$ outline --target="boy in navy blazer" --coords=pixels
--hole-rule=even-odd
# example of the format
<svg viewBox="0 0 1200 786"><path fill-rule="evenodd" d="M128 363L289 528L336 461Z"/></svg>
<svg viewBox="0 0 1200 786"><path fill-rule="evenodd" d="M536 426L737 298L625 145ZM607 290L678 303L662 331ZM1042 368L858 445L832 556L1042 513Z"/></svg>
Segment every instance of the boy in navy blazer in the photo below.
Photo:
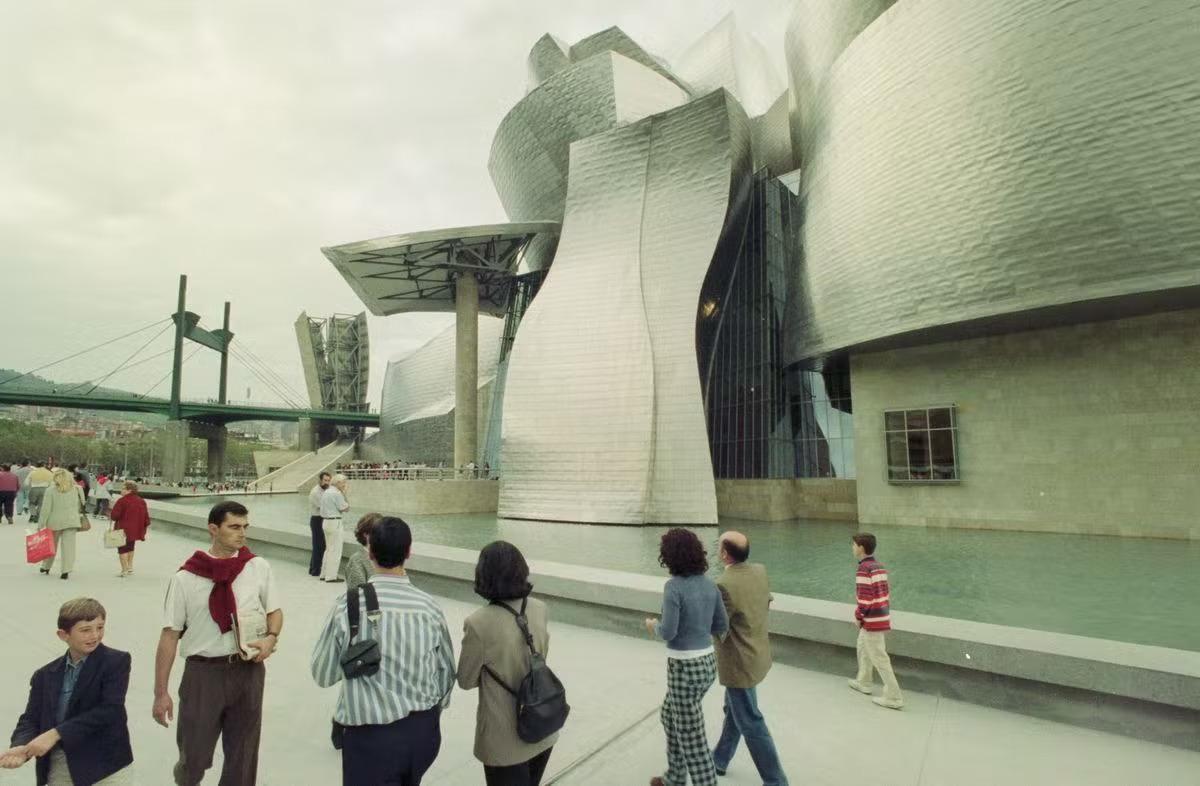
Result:
<svg viewBox="0 0 1200 786"><path fill-rule="evenodd" d="M131 665L131 655L102 645L107 612L94 598L80 598L66 602L59 611L57 636L68 645L68 653L37 670L31 679L28 703L11 737L11 748L0 754L0 768L16 769L35 757L37 785L53 782L81 786L114 786L132 781L132 756L125 704Z"/></svg>

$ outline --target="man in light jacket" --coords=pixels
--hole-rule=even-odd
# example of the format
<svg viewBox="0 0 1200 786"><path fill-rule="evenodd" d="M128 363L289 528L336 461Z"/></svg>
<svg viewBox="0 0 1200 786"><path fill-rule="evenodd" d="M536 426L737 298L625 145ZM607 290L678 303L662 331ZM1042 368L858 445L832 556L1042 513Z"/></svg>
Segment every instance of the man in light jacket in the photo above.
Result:
<svg viewBox="0 0 1200 786"><path fill-rule="evenodd" d="M767 625L769 606L772 599L764 566L747 562L750 551L749 539L740 532L730 531L721 535L719 556L726 568L717 582L729 619L729 634L722 640L714 639L720 683L726 688L723 731L713 755L717 774L724 775L735 753L740 740L744 738L764 786L788 786L772 737L757 704L756 686L763 681L772 664Z"/></svg>

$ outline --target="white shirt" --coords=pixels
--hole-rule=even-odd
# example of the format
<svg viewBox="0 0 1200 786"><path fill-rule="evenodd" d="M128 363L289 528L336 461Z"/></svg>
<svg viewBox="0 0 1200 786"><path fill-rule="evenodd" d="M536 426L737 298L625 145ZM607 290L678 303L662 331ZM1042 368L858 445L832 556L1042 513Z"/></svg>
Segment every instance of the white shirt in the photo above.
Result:
<svg viewBox="0 0 1200 786"><path fill-rule="evenodd" d="M321 516L321 499L325 490L319 484L314 486L310 493L308 498L309 502L311 516Z"/></svg>
<svg viewBox="0 0 1200 786"><path fill-rule="evenodd" d="M348 510L349 506L343 494L336 487L330 486L323 494L320 501L320 515L324 518L328 519L335 518L341 518L344 512Z"/></svg>
<svg viewBox="0 0 1200 786"><path fill-rule="evenodd" d="M214 585L211 580L180 569L171 579L164 603L163 627L184 632L180 640L179 655L185 658L193 655L216 657L234 654L237 650L235 632L221 633L209 610L209 598ZM278 595L270 565L264 558L256 557L248 561L232 585L239 612L257 611L266 614L279 610Z"/></svg>

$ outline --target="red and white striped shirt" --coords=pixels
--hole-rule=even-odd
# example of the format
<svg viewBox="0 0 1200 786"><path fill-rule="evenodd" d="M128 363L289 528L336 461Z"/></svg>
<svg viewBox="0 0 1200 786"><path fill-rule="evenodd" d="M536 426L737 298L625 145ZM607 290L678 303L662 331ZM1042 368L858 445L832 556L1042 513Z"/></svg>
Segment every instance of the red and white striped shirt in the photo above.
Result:
<svg viewBox="0 0 1200 786"><path fill-rule="evenodd" d="M891 629L889 601L890 597L888 575L885 567L872 556L867 556L859 562L856 574L856 589L857 605L855 616L862 628L868 631L886 631Z"/></svg>

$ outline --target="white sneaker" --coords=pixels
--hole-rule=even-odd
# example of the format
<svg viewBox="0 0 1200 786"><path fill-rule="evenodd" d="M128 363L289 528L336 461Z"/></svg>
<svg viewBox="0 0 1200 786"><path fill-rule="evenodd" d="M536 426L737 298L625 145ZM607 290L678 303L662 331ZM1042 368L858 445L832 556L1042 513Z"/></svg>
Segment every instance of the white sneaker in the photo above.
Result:
<svg viewBox="0 0 1200 786"><path fill-rule="evenodd" d="M847 682L848 686L854 690L867 695L871 695L873 690L871 687L865 686L855 679L849 679Z"/></svg>
<svg viewBox="0 0 1200 786"><path fill-rule="evenodd" d="M890 709L900 710L904 705L903 700L889 699L881 697L872 698L873 704Z"/></svg>

